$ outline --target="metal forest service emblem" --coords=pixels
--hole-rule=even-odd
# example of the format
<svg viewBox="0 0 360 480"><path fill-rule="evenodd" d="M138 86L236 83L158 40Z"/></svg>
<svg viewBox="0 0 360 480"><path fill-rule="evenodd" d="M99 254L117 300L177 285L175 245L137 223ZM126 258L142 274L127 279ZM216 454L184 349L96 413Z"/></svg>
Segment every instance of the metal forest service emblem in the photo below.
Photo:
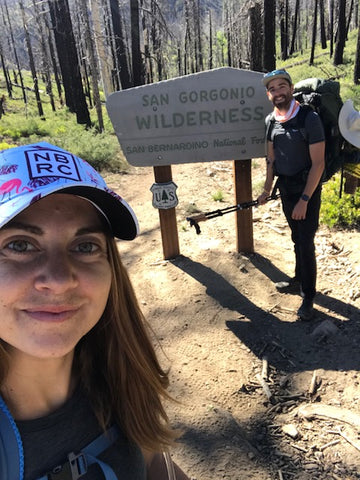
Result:
<svg viewBox="0 0 360 480"><path fill-rule="evenodd" d="M153 194L152 205L153 203L154 208L163 209L168 209L176 207L178 204L178 199L176 193L177 186L173 181L165 183L154 183L150 189Z"/></svg>

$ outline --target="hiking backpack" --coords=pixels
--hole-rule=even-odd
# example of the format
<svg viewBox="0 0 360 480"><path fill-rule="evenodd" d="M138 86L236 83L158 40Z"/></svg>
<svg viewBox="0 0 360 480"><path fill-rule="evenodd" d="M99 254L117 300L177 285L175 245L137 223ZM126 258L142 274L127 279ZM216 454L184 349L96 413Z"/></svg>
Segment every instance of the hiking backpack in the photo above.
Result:
<svg viewBox="0 0 360 480"><path fill-rule="evenodd" d="M322 120L325 136L325 166L322 181L326 182L337 172L343 167L344 163L360 163L360 150L354 147L344 139L339 130L338 121L339 114L343 104L340 94L340 84L338 81L316 78L309 78L299 82L294 85L294 97L303 107L303 112L298 114L298 127L306 141L305 119L307 112L312 110L316 111ZM267 129L267 136L272 127L274 120L274 116L272 112L266 119Z"/></svg>
<svg viewBox="0 0 360 480"><path fill-rule="evenodd" d="M118 437L118 430L116 426L113 426L76 454L72 452L68 454L67 461L63 464L55 467L52 471L47 473L36 480L77 480L87 472L87 468L92 464L97 463L101 469L104 476L105 480L118 480L117 476L109 465L101 461L96 457L104 451L115 442ZM24 476L24 456L21 438L15 422L7 406L0 395L0 480L23 480Z"/></svg>

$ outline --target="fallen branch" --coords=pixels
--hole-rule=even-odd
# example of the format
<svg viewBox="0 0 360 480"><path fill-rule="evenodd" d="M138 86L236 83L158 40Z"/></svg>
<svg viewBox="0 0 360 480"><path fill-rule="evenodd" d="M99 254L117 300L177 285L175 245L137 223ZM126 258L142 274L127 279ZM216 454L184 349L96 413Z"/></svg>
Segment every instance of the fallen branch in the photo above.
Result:
<svg viewBox="0 0 360 480"><path fill-rule="evenodd" d="M343 433L339 428L338 434L343 438L350 444L359 451L360 451L360 446L359 442L356 442L350 438L347 434Z"/></svg>
<svg viewBox="0 0 360 480"><path fill-rule="evenodd" d="M311 396L315 393L317 389L319 384L319 380L317 374L318 371L316 369L313 373L309 388L308 392Z"/></svg>
<svg viewBox="0 0 360 480"><path fill-rule="evenodd" d="M330 418L353 425L357 428L360 428L360 415L350 411L343 408L318 403L316 404L309 404L302 406L298 409L298 413L302 416L307 419L312 419L313 417L326 418Z"/></svg>
<svg viewBox="0 0 360 480"><path fill-rule="evenodd" d="M256 374L256 378L257 378L266 396L270 402L273 402L273 396L267 384L260 374Z"/></svg>

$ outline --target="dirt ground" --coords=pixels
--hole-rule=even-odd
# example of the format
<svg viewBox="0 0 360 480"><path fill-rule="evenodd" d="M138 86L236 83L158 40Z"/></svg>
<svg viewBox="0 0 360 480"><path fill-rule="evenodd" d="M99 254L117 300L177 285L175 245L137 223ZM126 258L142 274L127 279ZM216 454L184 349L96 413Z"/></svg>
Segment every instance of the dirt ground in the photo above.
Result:
<svg viewBox="0 0 360 480"><path fill-rule="evenodd" d="M301 300L298 295L279 294L272 283L293 275L293 250L287 226L281 212L280 201L275 200L253 210L253 230L255 253L245 254L236 252L235 213L202 222L199 236L185 219L195 210L210 211L234 204L232 161L172 166L179 202L176 212L181 255L166 262L163 257L158 211L153 207L150 189L155 180L152 167L131 167L128 174L107 176L108 183L132 205L139 219L141 234L134 242L122 242L119 246L144 312L161 344L158 350L164 366L170 368L171 394L181 403L169 404L168 410L172 423L184 432L178 447L173 452L173 457L191 477L197 480L229 479L234 480L347 480L360 479L360 233L331 231L321 226L316 241L318 264L318 293L315 301L316 317L311 323L298 322L296 312ZM253 185L260 185L264 177L260 160L252 168ZM224 201L219 204L211 196L219 190L224 193Z"/></svg>

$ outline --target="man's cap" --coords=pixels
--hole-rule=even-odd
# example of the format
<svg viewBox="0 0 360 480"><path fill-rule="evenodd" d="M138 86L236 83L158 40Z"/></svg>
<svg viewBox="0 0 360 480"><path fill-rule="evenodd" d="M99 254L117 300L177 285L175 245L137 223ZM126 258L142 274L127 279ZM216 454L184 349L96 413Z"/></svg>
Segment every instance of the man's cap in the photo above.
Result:
<svg viewBox="0 0 360 480"><path fill-rule="evenodd" d="M268 83L273 80L277 78L281 78L286 79L292 86L292 81L291 77L287 71L283 69L277 69L263 75L263 83L267 88Z"/></svg>
<svg viewBox="0 0 360 480"><path fill-rule="evenodd" d="M342 135L349 143L358 148L360 148L360 112L354 109L353 100L347 100L343 105L340 111L338 119L338 123L340 131Z"/></svg>
<svg viewBox="0 0 360 480"><path fill-rule="evenodd" d="M106 218L115 237L126 240L131 240L135 238L139 231L138 221L131 207L117 194L109 188L102 177L90 164L73 154L58 147L45 142L6 149L0 152L0 228L29 206L44 197L54 193L64 193L76 195L85 198L94 204Z"/></svg>

